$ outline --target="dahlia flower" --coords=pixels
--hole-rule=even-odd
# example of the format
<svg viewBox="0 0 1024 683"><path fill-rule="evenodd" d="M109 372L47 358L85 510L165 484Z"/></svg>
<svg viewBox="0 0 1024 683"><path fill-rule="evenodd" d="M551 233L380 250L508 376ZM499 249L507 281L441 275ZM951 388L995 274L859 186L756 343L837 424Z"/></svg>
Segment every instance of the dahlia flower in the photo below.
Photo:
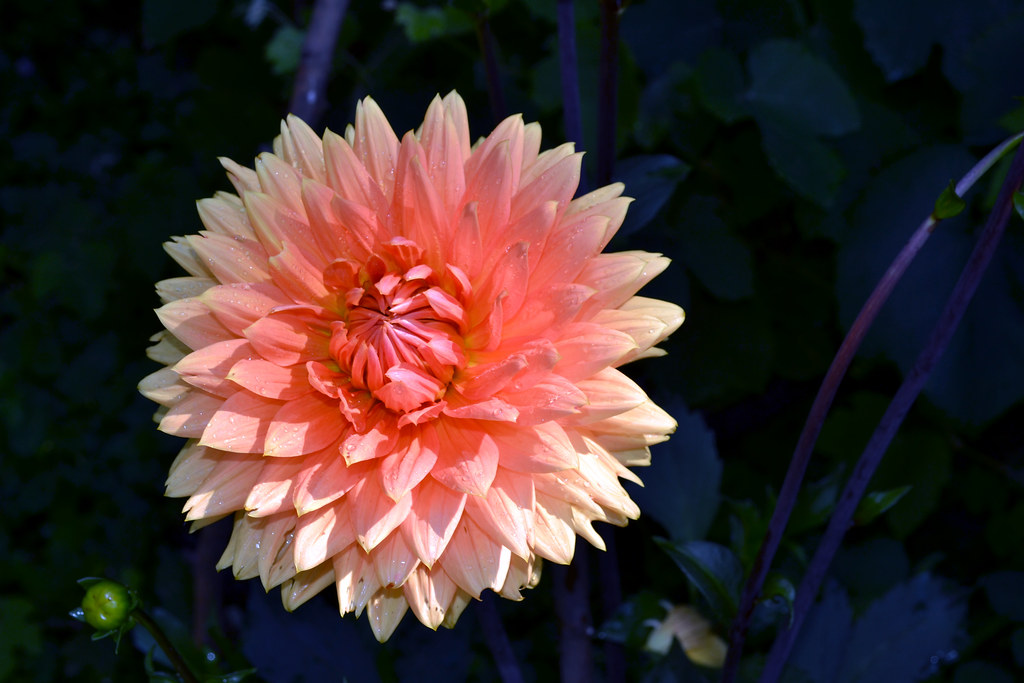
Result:
<svg viewBox="0 0 1024 683"><path fill-rule="evenodd" d="M188 498L183 509L196 528L233 514L235 528L217 568L231 568L239 580L259 576L266 589L281 585L285 607L291 610L333 583L342 613L367 611L376 638L386 640L408 609L428 627L451 626L470 600L488 589L515 600L538 580L541 558L564 564L572 559L577 535L602 548L592 521L623 525L640 514L618 479L640 480L627 468L649 463L649 446L666 439L676 423L616 367L661 352L653 347L681 324L684 312L671 303L633 295L669 262L648 252L600 253L623 220L628 202L617 183L575 199L581 162L571 143L540 153L541 127L510 116L485 138L471 146L464 102L454 93L430 103L422 127L399 140L373 99L362 100L344 138L329 131L321 138L294 115L283 122L273 152L259 155L252 170L221 159L237 194L221 193L197 203L205 231L166 243L166 250L189 274L158 283L160 331L148 355L167 366L141 381L141 393L163 406L157 415L161 431L189 439L169 471L166 495Z"/></svg>

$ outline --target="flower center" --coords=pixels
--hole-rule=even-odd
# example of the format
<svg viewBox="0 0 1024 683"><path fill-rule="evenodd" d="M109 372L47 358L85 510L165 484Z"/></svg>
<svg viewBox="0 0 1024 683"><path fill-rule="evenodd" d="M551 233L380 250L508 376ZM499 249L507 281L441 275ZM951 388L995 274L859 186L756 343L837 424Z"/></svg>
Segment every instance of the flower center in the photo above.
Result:
<svg viewBox="0 0 1024 683"><path fill-rule="evenodd" d="M330 265L324 280L343 296L347 314L342 321L333 323L329 353L349 379L351 390L369 393L391 410L404 413L422 409L442 398L455 371L466 362L461 342L466 313L459 301L442 288L439 278L429 266L419 262L419 249L406 240L397 239L386 245L383 255L371 257L362 267L350 261L338 261Z"/></svg>

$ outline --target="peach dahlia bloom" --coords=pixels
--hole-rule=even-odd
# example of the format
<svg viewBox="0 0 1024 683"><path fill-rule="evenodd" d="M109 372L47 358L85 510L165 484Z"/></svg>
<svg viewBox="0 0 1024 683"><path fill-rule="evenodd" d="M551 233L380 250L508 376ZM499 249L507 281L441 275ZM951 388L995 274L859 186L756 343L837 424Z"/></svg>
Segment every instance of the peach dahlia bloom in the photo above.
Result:
<svg viewBox="0 0 1024 683"><path fill-rule="evenodd" d="M326 587L335 584L342 613L367 611L376 638L386 640L408 609L428 627L451 626L469 601L488 588L512 600L537 582L541 558L564 564L572 559L577 534L602 548L592 521L623 525L640 514L618 479L638 480L627 467L649 463L649 445L666 439L676 423L616 367L661 352L653 347L681 324L684 312L671 303L634 296L669 260L646 252L600 253L622 222L628 203L618 183L575 199L581 160L570 143L540 154L540 127L512 116L471 146L464 102L454 93L431 103L421 128L398 139L378 106L367 97L344 138L329 131L321 138L295 116L284 122L273 152L259 155L254 171L222 159L237 194L220 193L197 204L206 231L168 242L167 251L190 275L157 283L163 306L156 312L164 327L149 355L167 366L141 381L141 393L161 404L159 429L189 439L171 468L166 495L188 498L184 510L197 527L233 514L235 528L218 568L231 567L239 580L259 576L266 588L282 586L284 607L293 609Z"/></svg>

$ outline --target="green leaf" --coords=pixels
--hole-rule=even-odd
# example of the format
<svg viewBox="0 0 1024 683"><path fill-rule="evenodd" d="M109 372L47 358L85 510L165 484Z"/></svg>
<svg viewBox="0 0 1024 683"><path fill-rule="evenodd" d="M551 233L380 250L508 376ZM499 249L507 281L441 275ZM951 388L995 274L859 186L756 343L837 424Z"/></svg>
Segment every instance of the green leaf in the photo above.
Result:
<svg viewBox="0 0 1024 683"><path fill-rule="evenodd" d="M809 133L798 124L782 118L763 115L758 117L762 134L762 145L771 165L781 178L800 195L824 208L830 207L845 175L846 170L835 152Z"/></svg>
<svg viewBox="0 0 1024 683"><path fill-rule="evenodd" d="M657 446L651 466L644 471L644 487L629 487L631 495L644 512L664 527L672 539L680 542L704 538L715 516L719 503L719 487L722 475L722 463L718 456L713 432L709 430L699 413L690 413L681 405L665 406L677 420L679 425L673 438L665 444Z"/></svg>
<svg viewBox="0 0 1024 683"><path fill-rule="evenodd" d="M696 93L701 105L725 123L733 123L748 114L742 105L742 98L745 85L742 66L734 52L716 47L705 51L698 62L696 74Z"/></svg>
<svg viewBox="0 0 1024 683"><path fill-rule="evenodd" d="M962 663L957 667L956 672L952 679L953 683L1014 683L1015 677L1002 668L990 662L974 660Z"/></svg>
<svg viewBox="0 0 1024 683"><path fill-rule="evenodd" d="M1024 572L1014 571L1002 571L986 575L981 581L992 608L998 613L1014 621L1024 622Z"/></svg>
<svg viewBox="0 0 1024 683"><path fill-rule="evenodd" d="M681 212L683 221L678 234L682 259L689 270L716 298L732 301L749 297L754 293L752 258L748 247L733 234L718 214L718 200L710 197L691 196Z"/></svg>
<svg viewBox="0 0 1024 683"><path fill-rule="evenodd" d="M199 27L208 22L215 16L218 3L211 0L145 0L142 7L142 25L144 41L150 46L155 46L166 42L183 32Z"/></svg>
<svg viewBox="0 0 1024 683"><path fill-rule="evenodd" d="M33 603L28 600L18 597L0 597L0 650L0 680L14 680L7 677L15 668L16 664L20 659L37 655L42 651L43 641L41 630L41 620L34 613Z"/></svg>
<svg viewBox="0 0 1024 683"><path fill-rule="evenodd" d="M787 536L795 536L819 527L827 521L833 510L837 501L845 472L845 466L840 464L827 475L820 479L804 485L791 514L787 530Z"/></svg>
<svg viewBox="0 0 1024 683"><path fill-rule="evenodd" d="M982 425L994 419L1020 400L1020 388L1024 383L1024 356L1017 351L1024 346L1024 318L1020 315L1019 290L1024 277L1024 236L1018 231L1008 231L946 352L925 385L924 394L937 406L963 423ZM960 146L938 146L920 149L882 171L866 188L848 231L842 235L837 261L836 294L840 304L840 321L847 327L918 224L934 209L934 190L972 167L976 160ZM964 213L934 232L886 303L860 349L863 357L884 354L906 372L913 366L940 314L973 245Z"/></svg>
<svg viewBox="0 0 1024 683"><path fill-rule="evenodd" d="M951 179L948 185L937 199L935 203L934 210L932 215L938 220L943 220L958 215L966 207L966 203L956 192L954 183Z"/></svg>
<svg viewBox="0 0 1024 683"><path fill-rule="evenodd" d="M743 574L742 567L738 558L729 548L708 541L692 541L684 543L677 543L664 539L656 539L657 543L676 563L708 603L715 618L720 625L730 624L736 613Z"/></svg>
<svg viewBox="0 0 1024 683"><path fill-rule="evenodd" d="M774 600L782 603L786 608L788 615L788 623L792 626L793 614L793 605L796 595L796 590L791 581L779 574L775 573L770 573L766 578L761 591L760 602L768 603Z"/></svg>
<svg viewBox="0 0 1024 683"><path fill-rule="evenodd" d="M305 38L305 32L290 24L282 24L277 29L265 49L265 57L270 64L274 73L278 75L289 75L296 72L300 63L302 48Z"/></svg>
<svg viewBox="0 0 1024 683"><path fill-rule="evenodd" d="M691 167L675 156L664 154L628 157L616 164L616 179L625 184L625 195L635 198L628 211L619 234L628 235L642 228L651 221L668 201L677 187L689 174Z"/></svg>
<svg viewBox="0 0 1024 683"><path fill-rule="evenodd" d="M1024 192L1018 191L1013 194L1013 204L1016 211L1019 216L1024 220Z"/></svg>
<svg viewBox="0 0 1024 683"><path fill-rule="evenodd" d="M1018 667L1024 667L1024 628L1017 628L1011 636L1011 647L1014 659Z"/></svg>
<svg viewBox="0 0 1024 683"><path fill-rule="evenodd" d="M866 525L891 508L911 490L912 486L906 485L901 487L882 491L875 491L867 493L860 502L854 514L854 524L859 525Z"/></svg>
<svg viewBox="0 0 1024 683"><path fill-rule="evenodd" d="M240 670L220 676L210 677L205 678L205 683L239 683L248 677L253 675L257 672L257 668L247 668L249 669Z"/></svg>
<svg viewBox="0 0 1024 683"><path fill-rule="evenodd" d="M772 40L764 43L752 51L748 63L751 80L747 98L756 116L784 121L803 137L812 137L816 135L837 136L849 133L860 127L860 116L856 103L846 85L830 66L808 51L800 43L784 40Z"/></svg>
<svg viewBox="0 0 1024 683"><path fill-rule="evenodd" d="M811 683L831 683L835 681L852 626L853 612L847 593L833 580L824 586L820 600L811 608L791 654L789 668L803 672Z"/></svg>
<svg viewBox="0 0 1024 683"><path fill-rule="evenodd" d="M473 30L474 23L466 13L452 6L439 7L435 6L425 7L420 7L408 2L402 2L396 7L395 18L396 22L403 28L409 41L413 43L420 43L445 36L460 34Z"/></svg>
<svg viewBox="0 0 1024 683"><path fill-rule="evenodd" d="M665 613L664 600L652 591L643 591L622 602L613 615L602 625L597 637L603 640L624 644L632 648L641 649L646 639L651 627L646 623L651 620L661 620Z"/></svg>
<svg viewBox="0 0 1024 683"><path fill-rule="evenodd" d="M837 683L866 683L883 680L893 682L918 680L934 654L952 648L958 637L966 611L966 605L946 592L942 580L923 573L907 583L896 586L884 596L871 604L855 624L850 636Z"/></svg>

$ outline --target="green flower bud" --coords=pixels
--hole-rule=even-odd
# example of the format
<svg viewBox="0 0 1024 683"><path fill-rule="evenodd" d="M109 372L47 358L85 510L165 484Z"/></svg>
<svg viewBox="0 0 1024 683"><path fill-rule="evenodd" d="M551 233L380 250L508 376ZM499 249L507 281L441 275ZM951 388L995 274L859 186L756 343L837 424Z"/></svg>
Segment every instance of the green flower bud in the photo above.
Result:
<svg viewBox="0 0 1024 683"><path fill-rule="evenodd" d="M103 580L90 585L81 603L85 621L98 630L107 631L119 628L127 622L137 603L125 586L110 580Z"/></svg>

